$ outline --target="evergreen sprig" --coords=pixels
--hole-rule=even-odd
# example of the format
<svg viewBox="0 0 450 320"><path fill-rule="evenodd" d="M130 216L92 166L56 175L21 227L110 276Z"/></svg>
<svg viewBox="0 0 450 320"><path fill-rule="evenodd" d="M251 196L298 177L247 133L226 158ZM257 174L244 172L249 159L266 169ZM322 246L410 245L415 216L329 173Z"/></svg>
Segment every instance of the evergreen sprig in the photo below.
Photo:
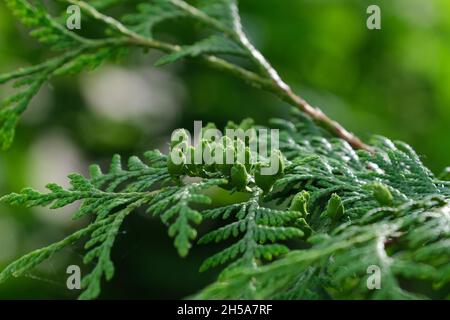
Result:
<svg viewBox="0 0 450 320"><path fill-rule="evenodd" d="M37 94L43 85L57 75L76 74L86 69L92 70L99 66L102 62L108 59L115 59L121 56L126 48L121 41L113 41L108 40L94 41L80 36L68 30L60 23L61 17L51 17L40 2L33 4L29 1L21 0L4 0L7 6L17 18L29 27L34 29L29 33L41 42L57 51L59 55L37 65L20 69L0 76L0 84L11 82L18 91L5 99L0 104L0 149L5 150L9 148L13 141L16 127L22 114L24 113L33 97Z"/></svg>
<svg viewBox="0 0 450 320"><path fill-rule="evenodd" d="M220 265L227 265L217 282L198 294L197 298L287 298L294 299L317 298L424 298L426 293L410 292L402 286L402 278L429 282L438 294L450 281L448 265L450 254L449 184L436 178L421 162L412 149L405 144L378 137L374 140L375 154L354 150L345 141L317 134L318 130L312 130L304 116L298 114L300 122L290 122L278 119L273 122L289 130L281 129L281 152L289 155L283 174L278 177L273 188L265 192L252 179L248 179L248 186L239 190L248 193L249 199L245 202L210 208L214 203L202 190L218 187L234 191L231 172L218 170L202 165L174 173L168 170L169 159L156 151L146 153L147 162L131 156L127 170L123 169L118 156L114 156L109 173L102 173L98 166L92 166L89 180L77 174L70 175L71 188L67 189L51 184L49 193L42 193L29 189L1 198L1 202L13 205L61 207L80 200L84 201L75 216L93 216L91 225L60 242L30 254L7 267L0 275L0 281L22 274L62 248L90 235L86 248L85 263L96 261L94 270L82 280L85 290L80 298L94 298L99 295L101 277L111 279L114 270L110 257L112 247L121 224L127 215L142 207L149 213L160 217L169 227L169 235L175 238L175 246L181 256L186 256L197 233L194 227L205 219L217 221L217 227L201 237L198 244L227 241L227 247L206 260L200 268L201 272ZM382 283L380 290L372 291L366 287L367 268L373 265L380 267ZM201 181L190 181L195 176ZM190 204L201 204L193 209Z"/></svg>
<svg viewBox="0 0 450 320"><path fill-rule="evenodd" d="M23 274L60 250L79 241L85 241L85 263L94 263L93 271L84 277L82 299L97 298L102 279L111 280L115 271L111 258L114 243L126 216L140 212L158 216L167 227L180 256L186 256L197 236L196 226L206 219L213 221L214 227L199 239L199 243L223 242L225 248L206 260L200 270L226 265L218 280L197 294L196 298L271 298L282 299L375 298L447 298L450 279L450 184L445 173L439 178L424 166L413 149L404 143L375 136L369 147L318 110L294 94L264 57L250 42L243 31L236 0L210 0L191 2L176 0L157 0L141 4L136 11L119 20L101 12L119 1L103 0L91 2L68 0L62 2L79 5L90 18L105 24L105 38L84 38L60 26L60 19L51 17L41 5L22 0L6 0L8 6L26 25L35 29L34 35L41 41L58 49L56 56L41 64L1 76L0 83L13 81L21 91L6 100L0 110L0 142L3 149L9 147L19 118L41 86L55 75L80 72L85 66L96 67L103 61L121 54L129 47L153 48L168 53L157 64L171 63L185 57L195 58L223 71L228 72L254 85L275 93L296 107L290 121L275 118L269 127L280 129L280 148L270 155L278 160L281 170L275 175L265 177L260 173L265 161L250 165L236 161L231 165L176 164L167 156L157 151L146 152L143 160L132 156L124 169L119 156L114 156L109 170L105 172L95 165L90 168L90 176L70 175L70 188L49 184L49 192L43 193L29 188L0 198L0 203L30 207L43 206L58 208L80 201L80 209L74 214L74 218L87 217L92 221L85 227L59 242L33 252L10 264L0 274L0 283ZM154 28L158 23L181 17L194 20L207 30L207 36L193 44L183 45L156 40ZM215 203L210 191L218 188L226 191L247 193L247 200L222 207ZM367 271L373 265L381 270L381 288L371 291L366 284ZM222 151L234 153L244 142L237 138L233 141L200 141L205 146L222 144ZM243 56L253 63L258 71L254 73L226 59L229 54ZM425 290L414 292L404 285L404 279L421 283ZM234 128L260 128L247 120L238 125L228 124Z"/></svg>
<svg viewBox="0 0 450 320"><path fill-rule="evenodd" d="M175 237L175 244L181 256L186 256L191 245L190 241L196 238L196 231L190 226L191 222L199 224L203 218L199 212L188 207L192 203L210 203L210 198L200 192L215 185L227 183L225 179L213 179L191 184L183 184L178 177L170 177L166 165L166 157L157 151L152 151L145 154L145 162L136 157L131 157L128 162L128 169L123 169L119 155L114 155L109 172L103 173L98 165L91 166L89 179L77 174L69 175L71 187L66 189L56 184L46 185L50 192L42 193L30 188L26 188L18 194L14 193L0 198L0 202L12 205L19 205L27 207L48 206L52 209L60 208L81 200L80 208L74 215L75 219L90 215L92 222L87 228L75 233L66 239L49 247L37 250L12 264L0 273L0 283L13 276L19 276L66 246L90 235L90 239L85 243L86 254L84 260L86 264L96 261L93 271L84 277L82 284L85 290L79 297L83 299L91 299L97 297L100 292L100 282L103 276L108 280L112 278L114 270L110 257L113 244L123 222L128 215L142 207L146 207L146 212L160 217L163 222L169 226L169 235ZM160 188L155 188L156 183Z"/></svg>
<svg viewBox="0 0 450 320"><path fill-rule="evenodd" d="M283 244L277 244L277 242L295 238L301 239L305 234L295 223L301 218L301 212L284 211L260 207L259 200L259 194L257 191L247 202L214 209L204 212L204 217L212 219L227 219L233 214L237 220L208 233L199 240L199 244L208 244L212 242L218 242L227 240L228 238L242 236L237 242L206 260L201 267L199 271L205 271L210 268L234 260L240 256L227 270L231 267L242 266L255 267L258 260L265 260L270 261L278 256L286 253L290 250Z"/></svg>
<svg viewBox="0 0 450 320"><path fill-rule="evenodd" d="M379 137L374 138L375 154L359 151L355 152L345 141L316 135L317 131L305 125L304 117L300 115L302 122L294 123L278 119L274 121L279 127L290 128L282 132L282 150L292 162L286 167L286 175L278 180L272 192L265 199L284 203L288 198L296 208L302 208L306 221L312 232L307 238L308 249L292 251L276 262L257 268L239 268L223 274L219 281L198 294L197 298L244 298L241 288L248 283L254 283L253 298L310 299L347 298L358 299L418 299L427 297L426 292L410 292L403 287L403 279L426 282L437 291L448 292L450 252L449 186L447 182L438 180L421 162L416 153L406 144ZM382 283L379 290L369 290L366 283L367 271L370 266L380 267Z"/></svg>

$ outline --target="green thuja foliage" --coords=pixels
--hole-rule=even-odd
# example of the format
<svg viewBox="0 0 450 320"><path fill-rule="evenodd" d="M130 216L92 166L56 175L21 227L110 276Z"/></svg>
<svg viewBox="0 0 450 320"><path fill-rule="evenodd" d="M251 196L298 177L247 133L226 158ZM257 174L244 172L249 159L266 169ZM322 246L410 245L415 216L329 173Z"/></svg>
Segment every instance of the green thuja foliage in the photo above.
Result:
<svg viewBox="0 0 450 320"><path fill-rule="evenodd" d="M403 285L406 280L426 283L444 298L448 294L450 251L449 242L449 183L438 179L420 162L419 158L409 146L401 142L394 142L382 137L375 137L372 144L375 148L375 153L354 150L342 140L321 135L305 124L309 121L305 119L297 123L285 123L285 127L296 129L282 132L282 150L289 160L285 176L277 180L273 191L265 197L265 201L274 201L282 204L292 199L289 210L298 209L306 219L301 228L311 230L305 239L307 247L300 250L293 250L275 262L254 268L241 268L222 274L218 281L198 294L197 298L243 298L244 294L241 289L246 284L253 283L253 298L307 299L328 298L418 299L427 297L426 292L410 292ZM382 286L379 290L369 290L366 283L369 266L378 266L381 271ZM276 124L285 122L277 119Z"/></svg>
<svg viewBox="0 0 450 320"><path fill-rule="evenodd" d="M280 139L279 149L254 163L247 161L255 155L246 147L251 137L200 141L198 146L190 146L181 139L171 142L171 154L180 155L181 162L175 162L172 157L156 151L145 152L143 158L131 157L125 166L119 156L114 156L109 169L104 172L98 165L91 166L89 178L78 174L69 175L70 188L49 184L45 194L29 188L0 198L1 203L28 207L47 206L54 209L81 202L73 218L89 217L90 224L61 241L23 256L0 272L0 284L13 277L18 277L64 248L82 241L85 247L84 262L94 267L83 279L81 300L99 297L102 281L114 278L114 264L110 257L115 241L125 219L132 214L148 214L160 219L166 226L180 257L186 257L193 245L209 245L221 242L222 246L198 268L203 272L220 267L222 271L216 281L192 297L203 299L262 299L360 299L449 298L450 274L450 185L447 172L438 178L423 165L411 146L382 137L374 137L369 148L347 133L337 124L296 96L246 37L241 25L236 0L183 1L179 0L155 0L141 3L135 11L116 19L103 12L120 1L106 0L88 2L72 0L58 2L79 5L87 17L104 24L104 38L81 36L64 28L64 14L53 18L39 1L5 0L6 4L23 23L33 29L32 35L54 50L54 57L40 64L0 76L0 83L12 82L19 91L4 101L0 110L0 145L5 150L11 145L16 125L32 98L46 81L58 75L80 73L84 68L93 69L106 60L124 55L132 47L157 49L166 53L156 64L163 65L184 58L193 58L244 80L257 87L274 92L303 111L293 110L291 120L273 119L268 128L279 129ZM153 28L161 22L177 18L191 19L204 29L206 36L193 44L173 44L156 40ZM245 201L222 206L214 202L210 189L245 193ZM192 161L199 150L215 150L213 155L223 159L231 157L232 163L209 164ZM381 289L370 290L367 284L368 273L375 265L381 272ZM226 127L245 131L264 128L247 119L238 124L230 123ZM228 59L231 54L251 61L255 69L245 69ZM197 236L197 226L209 219L214 227L205 234ZM262 170L274 160L280 169L272 175L262 175ZM244 150L244 159L238 157L238 150ZM187 135L179 131L181 138Z"/></svg>

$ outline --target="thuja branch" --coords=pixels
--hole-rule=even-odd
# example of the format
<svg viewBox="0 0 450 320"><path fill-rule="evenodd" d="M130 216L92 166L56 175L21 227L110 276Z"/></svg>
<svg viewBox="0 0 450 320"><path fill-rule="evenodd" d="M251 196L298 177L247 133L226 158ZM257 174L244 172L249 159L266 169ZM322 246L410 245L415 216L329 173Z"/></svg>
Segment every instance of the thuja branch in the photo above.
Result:
<svg viewBox="0 0 450 320"><path fill-rule="evenodd" d="M273 119L280 129L280 150L271 150L270 156L281 170L275 175L263 175L264 161L251 165L251 151L241 137L204 140L188 149L192 156L206 148L225 159L233 154L233 164L176 163L158 151L147 151L142 158L130 157L126 166L116 154L106 172L97 165L90 166L89 177L78 174L69 175L70 187L64 188L56 184L47 185L48 191L42 193L30 188L0 198L0 204L57 209L82 201L73 218L91 217L89 226L56 243L20 258L0 272L0 284L14 276L20 276L62 249L86 238L83 262L94 265L92 271L84 276L82 286L85 290L79 298L94 298L99 295L101 282L113 278L112 251L125 218L133 212L153 215L165 224L180 256L185 258L197 238L197 226L205 219L216 221L197 243L210 245L222 241L221 249L203 262L201 271L222 266L223 270L217 282L200 292L197 297L216 299L350 299L354 298L397 299L448 296L450 251L449 186L447 169L438 179L422 163L418 155L406 144L379 137L373 139L374 153L357 153L340 139L332 139L315 125L296 126L308 117L295 112L295 122ZM206 0L197 8L181 0L147 0L132 20L117 20L101 13L98 5L72 0L61 0L78 6L115 33L108 38L90 39L74 36L49 15L43 6L35 7L25 0L6 0L9 7L28 26L35 28L32 36L64 53L39 65L0 76L0 83L11 81L21 90L7 99L0 111L0 140L9 143L18 117L42 84L54 75L79 73L87 68L94 68L107 59L121 56L123 48L133 47L152 48L168 53L156 63L162 65L187 57L196 58L215 68L234 75L257 87L273 92L357 148L370 149L357 138L294 93L265 58L251 43L244 33L235 0ZM154 40L151 27L162 20L188 16L218 32L191 45L181 46ZM247 201L222 205L209 195L211 188L250 193ZM369 266L379 266L384 284L375 292L365 285ZM219 54L232 54L250 59L259 70L253 72L220 58ZM240 123L227 126L243 130L258 130L262 128L247 119ZM400 285L406 278L420 285L407 291ZM245 150L245 162L240 163L238 150ZM215 126L209 123L202 131Z"/></svg>
<svg viewBox="0 0 450 320"><path fill-rule="evenodd" d="M219 21L211 17L194 7L183 1L177 0L168 0L173 4L212 28L217 30L237 43L247 52L255 64L260 68L262 75L252 72L218 57L214 55L204 54L199 58L212 67L229 73L240 78L251 85L274 93L288 103L298 108L309 116L318 124L337 136L341 138L357 149L361 149L372 151L372 148L364 143L355 135L347 130L341 125L327 116L323 111L316 107L311 106L308 102L293 92L289 85L284 82L278 73L256 47L251 43L243 30L237 5L236 3L232 3L233 25L232 29L226 27ZM131 44L156 49L168 53L175 53L183 49L179 46L145 37L131 30L118 20L100 13L96 8L83 1L75 0L62 0L69 3L77 5L94 18L101 21L127 38Z"/></svg>
<svg viewBox="0 0 450 320"><path fill-rule="evenodd" d="M271 79L271 84L263 87L272 91L278 95L284 100L290 104L295 106L307 114L318 123L339 137L347 141L354 147L358 149L373 150L369 146L365 144L356 136L348 131L341 125L337 122L331 119L318 108L313 107L306 101L294 93L290 87L285 83L277 72L263 55L250 41L246 35L242 26L239 10L236 2L232 2L233 29L231 30L222 26L220 22L206 15L196 8L183 1L177 0L171 0L172 3L196 16L200 20L241 44L246 50L268 79Z"/></svg>
<svg viewBox="0 0 450 320"><path fill-rule="evenodd" d="M128 28L119 21L109 16L104 15L91 5L83 1L73 0L60 0L68 3L77 5L94 18L104 23L113 29L117 31L126 37L126 39L114 39L96 40L99 42L104 42L108 41L113 42L117 41L118 44L123 44L124 40L128 42L128 44L159 50L166 53L173 53L178 52L182 49L179 45L175 45L161 41L144 37L133 31ZM219 70L227 72L242 79L253 86L267 90L276 91L276 87L272 81L253 72L245 69L213 55L204 55L199 59L201 60L210 66Z"/></svg>

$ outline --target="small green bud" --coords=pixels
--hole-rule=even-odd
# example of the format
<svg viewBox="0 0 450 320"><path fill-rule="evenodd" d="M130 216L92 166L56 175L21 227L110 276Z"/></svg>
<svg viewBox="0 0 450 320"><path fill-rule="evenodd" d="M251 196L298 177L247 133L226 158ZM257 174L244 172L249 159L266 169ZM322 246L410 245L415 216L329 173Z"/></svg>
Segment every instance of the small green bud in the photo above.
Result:
<svg viewBox="0 0 450 320"><path fill-rule="evenodd" d="M213 129L217 129L216 125L214 123L210 122L209 121L205 127L203 127L204 130Z"/></svg>
<svg viewBox="0 0 450 320"><path fill-rule="evenodd" d="M238 129L238 125L234 122L232 121L228 121L225 127L225 129L231 129L235 130Z"/></svg>
<svg viewBox="0 0 450 320"><path fill-rule="evenodd" d="M263 175L261 172L262 168L262 164L257 164L255 172L255 181L256 185L262 189L265 193L268 193L272 188L278 178L276 175Z"/></svg>
<svg viewBox="0 0 450 320"><path fill-rule="evenodd" d="M245 131L246 130L251 129L254 125L254 120L250 118L246 118L242 120L239 126L239 128Z"/></svg>
<svg viewBox="0 0 450 320"><path fill-rule="evenodd" d="M344 209L341 198L335 193L334 192L328 202L326 211L323 213L327 216L333 219L333 220L337 220L341 218L343 215L345 210Z"/></svg>
<svg viewBox="0 0 450 320"><path fill-rule="evenodd" d="M374 183L372 187L373 189L373 194L375 198L379 203L380 204L384 206L388 206L392 205L393 201L393 197L387 186L381 183Z"/></svg>
<svg viewBox="0 0 450 320"><path fill-rule="evenodd" d="M264 252L263 254L263 258L268 261L271 261L273 259L273 255L269 252Z"/></svg>
<svg viewBox="0 0 450 320"><path fill-rule="evenodd" d="M310 197L310 193L304 190L296 194L292 200L290 208L291 211L297 211L301 212L303 216L308 215L308 205Z"/></svg>
<svg viewBox="0 0 450 320"><path fill-rule="evenodd" d="M238 190L242 190L247 186L248 182L248 175L244 165L240 163L237 163L232 166L231 171L231 184Z"/></svg>

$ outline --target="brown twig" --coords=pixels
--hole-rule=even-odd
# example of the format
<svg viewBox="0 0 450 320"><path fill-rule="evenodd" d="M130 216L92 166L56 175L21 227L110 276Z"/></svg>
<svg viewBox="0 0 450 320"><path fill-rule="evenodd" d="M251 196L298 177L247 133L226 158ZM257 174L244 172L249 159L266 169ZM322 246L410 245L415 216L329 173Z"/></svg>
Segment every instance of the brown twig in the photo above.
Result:
<svg viewBox="0 0 450 320"><path fill-rule="evenodd" d="M326 129L338 137L348 142L354 148L373 152L373 148L363 142L355 135L347 130L341 125L327 116L323 111L316 107L311 106L308 102L294 93L290 86L285 83L276 71L262 54L251 43L243 30L237 5L232 3L232 9L234 28L231 30L223 25L218 21L194 7L183 1L177 0L170 0L173 4L186 11L211 27L220 31L239 44L246 50L253 61L260 69L264 76L248 70L212 55L203 55L201 59L209 65L215 68L229 73L240 78L253 86L272 92L288 103L298 108L313 119L317 124ZM171 53L181 50L180 46L174 45L153 39L147 38L140 35L131 30L118 21L111 17L102 14L86 2L77 0L63 0L70 3L78 5L93 17L103 22L123 35L127 37L129 44L147 47ZM119 39L116 41L123 41L123 39Z"/></svg>

